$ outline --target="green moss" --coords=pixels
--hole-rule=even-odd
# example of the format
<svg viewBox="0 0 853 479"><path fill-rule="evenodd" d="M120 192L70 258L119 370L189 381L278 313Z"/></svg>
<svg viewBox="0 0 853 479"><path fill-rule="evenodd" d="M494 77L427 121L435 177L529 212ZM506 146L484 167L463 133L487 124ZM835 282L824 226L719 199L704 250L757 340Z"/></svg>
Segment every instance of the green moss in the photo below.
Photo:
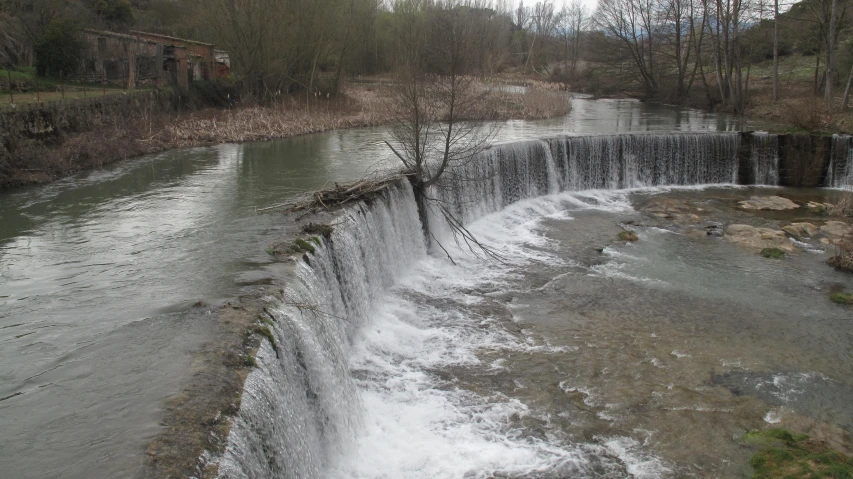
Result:
<svg viewBox="0 0 853 479"><path fill-rule="evenodd" d="M314 235L311 239L312 243L313 241L317 246L321 246L322 244L322 243L319 237L315 236Z"/></svg>
<svg viewBox="0 0 853 479"><path fill-rule="evenodd" d="M298 253L305 252L315 253L315 247L310 243L301 238L297 238L293 243L293 248L294 252Z"/></svg>
<svg viewBox="0 0 853 479"><path fill-rule="evenodd" d="M743 442L754 443L763 443L761 444L771 443L775 441L782 441L786 443L793 443L809 439L808 435L800 434L794 434L787 430L782 428L773 428L765 430L748 432L743 438Z"/></svg>
<svg viewBox="0 0 853 479"><path fill-rule="evenodd" d="M785 252L778 248L765 248L760 251L761 256L766 258L781 259L785 257Z"/></svg>
<svg viewBox="0 0 853 479"><path fill-rule="evenodd" d="M638 241L638 236L635 232L631 231L623 231L618 234L621 241Z"/></svg>
<svg viewBox="0 0 853 479"><path fill-rule="evenodd" d="M255 358L250 354L247 354L244 359L244 365L248 367L257 367L257 363Z"/></svg>
<svg viewBox="0 0 853 479"><path fill-rule="evenodd" d="M792 477L823 478L853 478L853 460L829 448L825 443L811 440L807 435L795 434L787 430L779 428L747 433L743 439L744 443L756 445L762 447L750 458L750 466L754 469L753 479L779 479Z"/></svg>
<svg viewBox="0 0 853 479"><path fill-rule="evenodd" d="M844 293L838 292L840 293L834 293L830 295L829 299L833 302L840 304L849 305L853 305L853 294L848 293Z"/></svg>
<svg viewBox="0 0 853 479"><path fill-rule="evenodd" d="M268 339L272 346L274 350L277 350L277 344L274 336L271 330L266 326L255 326L254 332Z"/></svg>
<svg viewBox="0 0 853 479"><path fill-rule="evenodd" d="M325 224L318 224L310 223L302 227L302 232L312 235L321 236L326 238L330 237L333 230L332 226Z"/></svg>

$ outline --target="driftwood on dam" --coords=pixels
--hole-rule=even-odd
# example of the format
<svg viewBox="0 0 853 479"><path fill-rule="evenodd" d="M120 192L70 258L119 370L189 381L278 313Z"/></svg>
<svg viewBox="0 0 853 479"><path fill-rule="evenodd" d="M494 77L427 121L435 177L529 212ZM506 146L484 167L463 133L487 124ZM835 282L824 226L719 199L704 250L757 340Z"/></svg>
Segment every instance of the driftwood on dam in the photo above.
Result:
<svg viewBox="0 0 853 479"><path fill-rule="evenodd" d="M335 183L334 187L321 189L301 196L289 203L274 205L257 211L266 211L274 209L282 209L287 213L299 213L308 214L313 212L334 210L351 203L367 199L379 193L388 186L405 179L405 174L391 174L375 178L363 179L355 182L342 184Z"/></svg>

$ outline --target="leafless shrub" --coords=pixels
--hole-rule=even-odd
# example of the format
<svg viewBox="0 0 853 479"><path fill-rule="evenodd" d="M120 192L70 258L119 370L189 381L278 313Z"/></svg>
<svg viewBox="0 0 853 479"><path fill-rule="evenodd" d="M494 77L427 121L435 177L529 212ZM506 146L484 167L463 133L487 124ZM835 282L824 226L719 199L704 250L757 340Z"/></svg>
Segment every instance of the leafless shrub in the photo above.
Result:
<svg viewBox="0 0 853 479"><path fill-rule="evenodd" d="M848 235L836 245L835 255L831 257L827 260L827 264L832 266L839 270L853 273L853 235Z"/></svg>
<svg viewBox="0 0 853 479"><path fill-rule="evenodd" d="M843 192L831 208L827 209L830 216L843 217L853 217L853 192Z"/></svg>
<svg viewBox="0 0 853 479"><path fill-rule="evenodd" d="M799 128L809 131L818 131L826 128L832 120L832 116L828 111L824 103L820 98L813 96L808 96L801 98L793 99L786 103L783 112L783 121Z"/></svg>

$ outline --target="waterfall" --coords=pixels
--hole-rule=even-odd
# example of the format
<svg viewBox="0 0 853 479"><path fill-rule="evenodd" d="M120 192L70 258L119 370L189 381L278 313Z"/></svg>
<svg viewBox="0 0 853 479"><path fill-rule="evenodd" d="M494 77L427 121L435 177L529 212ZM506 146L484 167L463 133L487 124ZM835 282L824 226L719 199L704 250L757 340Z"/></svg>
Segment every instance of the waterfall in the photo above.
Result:
<svg viewBox="0 0 853 479"><path fill-rule="evenodd" d="M718 133L714 134L630 134L568 137L522 142L492 147L477 159L451 170L431 195L441 198L443 204L453 205L453 211L465 224L520 200L563 191L577 191L591 189L617 189L664 185L689 185L733 183L737 182L739 137L738 133Z"/></svg>
<svg viewBox="0 0 853 479"><path fill-rule="evenodd" d="M832 147L829 166L826 175L826 186L849 189L853 188L853 136L845 135L833 135L832 140Z"/></svg>
<svg viewBox="0 0 853 479"><path fill-rule="evenodd" d="M750 160L753 178L752 179L752 184L768 185L775 186L779 184L779 168L778 135L761 132L756 132L752 134L751 143L751 153Z"/></svg>
<svg viewBox="0 0 853 479"><path fill-rule="evenodd" d="M219 478L321 477L330 458L350 448L363 411L348 363L351 337L361 328L370 325L371 310L382 300L383 294L428 252L413 192L407 181L402 181L371 200L343 209L331 236L297 266L294 280L284 288L285 303L270 299L270 328L276 340L276 348L264 341L256 356L257 367L247 376L240 411L234 419L225 451L219 461ZM467 224L520 200L571 190L719 183L733 183L737 181L739 134L640 134L559 138L494 146L468 162L453 169L428 193ZM432 232L441 227L432 215L429 226Z"/></svg>
<svg viewBox="0 0 853 479"><path fill-rule="evenodd" d="M362 203L345 211L340 218L345 221L310 257L310 263L300 262L293 282L284 291L288 303L269 308L276 320L270 325L277 344L277 352L265 341L257 356L258 368L248 376L239 413L233 423L225 453L220 462L219 478L320 477L326 459L350 444L361 409L348 364L349 337L368 321L370 308L385 290L392 285L414 260L427 253L412 189L403 181L369 204Z"/></svg>

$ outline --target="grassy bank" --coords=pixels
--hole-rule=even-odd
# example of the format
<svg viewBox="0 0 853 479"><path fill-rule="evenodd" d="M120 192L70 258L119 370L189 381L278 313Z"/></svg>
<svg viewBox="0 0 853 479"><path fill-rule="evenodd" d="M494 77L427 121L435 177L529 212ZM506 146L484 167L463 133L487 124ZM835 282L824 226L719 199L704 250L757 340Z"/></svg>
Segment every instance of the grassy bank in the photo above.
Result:
<svg viewBox="0 0 853 479"><path fill-rule="evenodd" d="M336 129L382 125L393 120L388 103L388 89L363 85L346 88L337 98L314 100L307 104L304 98L287 97L271 105L247 105L228 110L211 108L183 114L139 112L133 115L110 118L102 128L45 139L21 139L13 145L0 148L0 189L47 182L88 169L97 168L122 159L174 149L218 144L268 140ZM495 91L479 104L474 117L485 120L531 119L555 117L566 114L572 106L565 93L530 88L522 92Z"/></svg>
<svg viewBox="0 0 853 479"><path fill-rule="evenodd" d="M77 82L61 82L55 78L37 77L34 67L27 67L19 70L10 70L0 69L0 108L9 107L13 105L34 104L63 100L68 101L87 98L94 98L106 95L115 95L135 92L140 90L129 90L113 84L103 85L98 83L92 84L85 84ZM12 87L10 91L9 87L10 79Z"/></svg>

